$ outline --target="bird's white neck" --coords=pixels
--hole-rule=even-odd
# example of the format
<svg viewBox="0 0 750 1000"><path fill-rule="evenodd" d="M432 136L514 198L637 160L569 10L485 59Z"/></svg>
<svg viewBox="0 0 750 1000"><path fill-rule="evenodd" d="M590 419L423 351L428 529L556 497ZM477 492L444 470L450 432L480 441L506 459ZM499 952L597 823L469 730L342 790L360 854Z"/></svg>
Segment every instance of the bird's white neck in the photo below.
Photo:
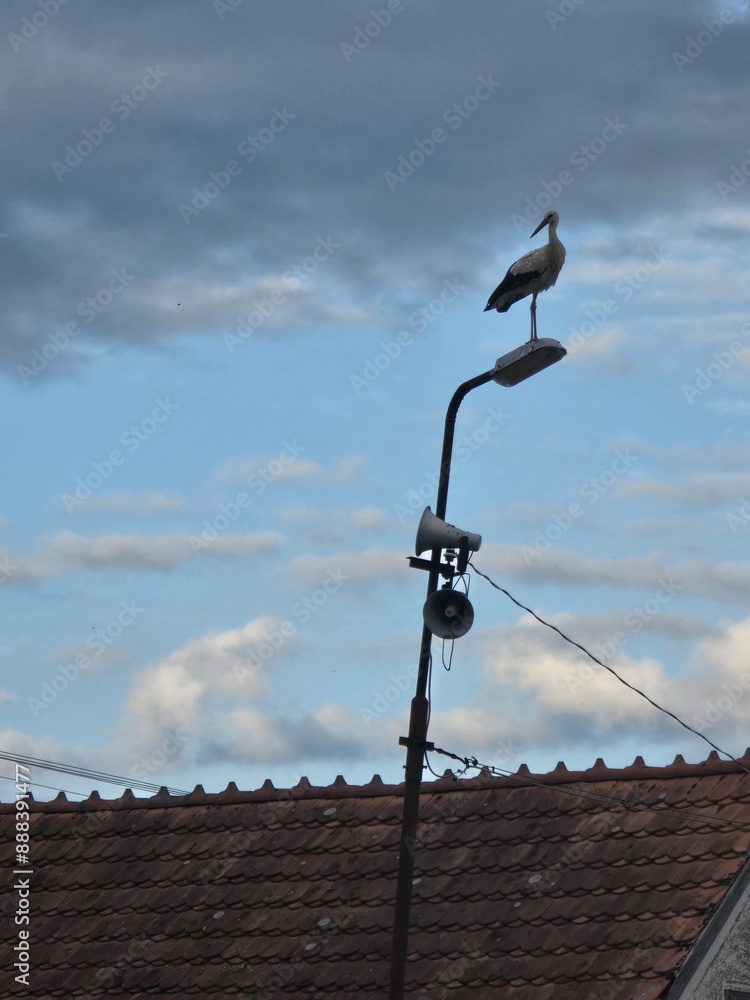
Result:
<svg viewBox="0 0 750 1000"><path fill-rule="evenodd" d="M557 264L558 268L562 266L566 253L564 246L557 236L557 220L552 220L549 225L549 234L548 245L550 254Z"/></svg>

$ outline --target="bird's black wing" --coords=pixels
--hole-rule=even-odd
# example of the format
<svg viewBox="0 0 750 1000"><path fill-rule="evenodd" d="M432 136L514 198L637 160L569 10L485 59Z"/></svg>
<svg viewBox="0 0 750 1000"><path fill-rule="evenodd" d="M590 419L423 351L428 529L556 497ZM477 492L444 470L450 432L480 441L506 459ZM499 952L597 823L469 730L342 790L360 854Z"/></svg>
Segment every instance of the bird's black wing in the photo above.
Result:
<svg viewBox="0 0 750 1000"><path fill-rule="evenodd" d="M512 265L507 272L504 278L491 295L484 310L487 311L493 309L499 297L504 294L525 285L530 281L540 276L544 273L544 269L537 269L518 272L514 273L514 269L520 261ZM514 299L506 305L509 307Z"/></svg>

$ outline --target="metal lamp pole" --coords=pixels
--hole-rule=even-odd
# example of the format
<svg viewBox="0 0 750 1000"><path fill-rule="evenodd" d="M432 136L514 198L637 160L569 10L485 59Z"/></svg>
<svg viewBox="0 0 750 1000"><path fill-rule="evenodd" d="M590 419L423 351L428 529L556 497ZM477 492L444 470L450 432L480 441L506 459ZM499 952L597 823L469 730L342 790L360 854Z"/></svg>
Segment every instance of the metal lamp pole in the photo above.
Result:
<svg viewBox="0 0 750 1000"><path fill-rule="evenodd" d="M425 623L423 627L415 695L412 699L408 737L399 740L406 747L405 782L389 983L389 1000L403 1000L407 959L415 849L422 775L427 744L428 713L427 687L430 661L432 634ZM446 414L435 513L441 520L445 519L456 417L462 401L470 391L493 380L503 385L513 385L561 359L567 353L557 341L543 339L526 344L498 360L494 368L463 383L452 396ZM440 572L441 549L433 549L428 575L427 598L437 590Z"/></svg>

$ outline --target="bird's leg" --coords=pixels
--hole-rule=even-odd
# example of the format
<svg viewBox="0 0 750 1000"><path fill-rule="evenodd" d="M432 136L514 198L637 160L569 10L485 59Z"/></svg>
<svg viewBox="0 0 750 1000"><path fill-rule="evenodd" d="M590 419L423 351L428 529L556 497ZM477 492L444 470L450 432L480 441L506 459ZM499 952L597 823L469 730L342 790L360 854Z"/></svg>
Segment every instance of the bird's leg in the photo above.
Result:
<svg viewBox="0 0 750 1000"><path fill-rule="evenodd" d="M536 302L537 294L535 291L532 296L532 301L530 309L531 315L531 333L530 340L534 341L537 340L536 313Z"/></svg>

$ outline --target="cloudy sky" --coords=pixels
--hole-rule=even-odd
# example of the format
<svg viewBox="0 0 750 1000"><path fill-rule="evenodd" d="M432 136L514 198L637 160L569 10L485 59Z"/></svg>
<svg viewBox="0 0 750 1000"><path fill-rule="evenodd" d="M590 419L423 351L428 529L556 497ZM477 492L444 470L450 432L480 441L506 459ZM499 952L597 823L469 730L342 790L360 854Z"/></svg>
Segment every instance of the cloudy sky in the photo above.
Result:
<svg viewBox="0 0 750 1000"><path fill-rule="evenodd" d="M126 5L98 0L5 0L1 14L5 185L0 230L3 494L0 503L0 578L3 601L0 749L181 788L333 781L399 780L421 628L425 575L406 567L421 509L433 503L445 408L456 387L529 338L528 303L484 315L485 300L512 261L547 237L528 238L547 208L557 209L567 260L558 284L539 299L538 331L568 347L565 361L510 390L490 383L468 397L459 416L448 520L484 536L476 567L735 755L750 743L750 506L749 139L749 4L732 0L576 0L373 1L132 0ZM435 645L431 737L438 745L509 769L630 763L637 753L653 764L704 757L709 749L473 575L474 629L449 651ZM88 794L92 781L36 770L39 783Z"/></svg>

